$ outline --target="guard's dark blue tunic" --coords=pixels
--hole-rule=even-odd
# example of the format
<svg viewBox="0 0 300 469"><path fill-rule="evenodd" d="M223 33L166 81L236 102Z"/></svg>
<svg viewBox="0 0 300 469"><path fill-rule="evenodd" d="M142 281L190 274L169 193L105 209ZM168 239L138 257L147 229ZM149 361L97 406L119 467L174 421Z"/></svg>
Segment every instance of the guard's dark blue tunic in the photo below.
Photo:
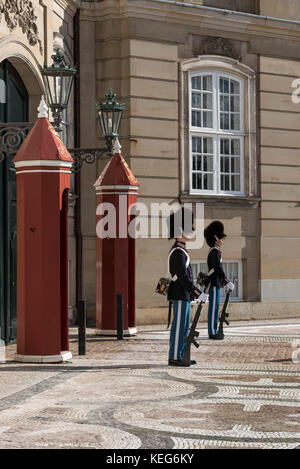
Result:
<svg viewBox="0 0 300 469"><path fill-rule="evenodd" d="M209 276L209 278L211 285L219 288L223 287L226 282L226 275L223 269L221 252L219 248L215 247L211 248L208 254L207 262L208 266L208 271L210 272L213 268L214 270L213 274Z"/></svg>
<svg viewBox="0 0 300 469"><path fill-rule="evenodd" d="M177 279L171 282L169 289L168 300L174 300L191 301L191 297L190 295L193 289L193 277L192 268L189 262L187 266L187 261L189 260L189 256L184 244L182 243L176 242L170 251L174 250L170 256L169 265L169 270L171 274L172 278L176 275Z"/></svg>
<svg viewBox="0 0 300 469"><path fill-rule="evenodd" d="M221 252L218 247L214 247L210 249L207 260L208 268L209 273L213 268L214 272L209 276L210 285L209 294L208 321L208 333L210 337L216 335L218 331L218 317L219 313L220 293L221 287L223 287L225 283L227 283L226 275L223 269Z"/></svg>

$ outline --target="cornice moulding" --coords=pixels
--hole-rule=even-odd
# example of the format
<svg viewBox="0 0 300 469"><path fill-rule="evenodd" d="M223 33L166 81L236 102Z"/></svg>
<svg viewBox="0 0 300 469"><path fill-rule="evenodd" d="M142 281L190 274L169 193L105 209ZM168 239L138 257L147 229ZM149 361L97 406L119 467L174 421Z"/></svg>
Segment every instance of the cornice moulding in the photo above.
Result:
<svg viewBox="0 0 300 469"><path fill-rule="evenodd" d="M219 31L225 31L237 33L242 33L247 36L279 37L280 36L284 39L292 39L300 41L300 25L278 22L258 17L248 17L232 15L230 16L220 12L191 9L185 9L176 5L171 9L169 4L163 4L153 3L149 0L143 3L132 0L129 2L122 2L122 7L117 9L108 5L106 2L92 3L93 7L86 8L81 6L81 18L87 20L99 22L112 18L133 17L146 19L173 24L177 23L183 26L196 27L199 35L199 28L201 25L201 34L204 29L215 29ZM278 31L282 31L279 35Z"/></svg>

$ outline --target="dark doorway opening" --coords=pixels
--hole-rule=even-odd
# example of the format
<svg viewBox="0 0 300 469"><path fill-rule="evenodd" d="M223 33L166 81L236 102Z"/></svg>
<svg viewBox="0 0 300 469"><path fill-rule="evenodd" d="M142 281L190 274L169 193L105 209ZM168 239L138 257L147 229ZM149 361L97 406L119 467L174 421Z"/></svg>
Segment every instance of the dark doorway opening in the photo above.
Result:
<svg viewBox="0 0 300 469"><path fill-rule="evenodd" d="M1 338L6 344L16 339L17 307L17 208L16 173L12 160L27 134L28 128L21 123L28 123L28 93L22 79L9 60L4 60L0 65L0 85L1 90L0 97L0 316Z"/></svg>

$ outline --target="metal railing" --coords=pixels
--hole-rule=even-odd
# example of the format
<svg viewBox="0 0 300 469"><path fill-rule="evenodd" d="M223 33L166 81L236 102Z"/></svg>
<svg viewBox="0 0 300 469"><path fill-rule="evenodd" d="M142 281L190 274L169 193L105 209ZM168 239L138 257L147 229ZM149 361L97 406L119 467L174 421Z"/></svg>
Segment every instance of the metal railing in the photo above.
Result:
<svg viewBox="0 0 300 469"><path fill-rule="evenodd" d="M32 123L23 123L16 123L0 124L0 162L4 161L6 155L12 155L16 154L26 137L29 131L33 125Z"/></svg>
<svg viewBox="0 0 300 469"><path fill-rule="evenodd" d="M15 155L25 139L28 133L34 124L26 122L19 123L6 123L0 124L0 163L3 162L6 156L11 156ZM99 158L105 156L109 153L107 148L72 148L68 150L72 157L73 157L74 163L72 167L72 172L76 172L81 170L84 164L93 164Z"/></svg>

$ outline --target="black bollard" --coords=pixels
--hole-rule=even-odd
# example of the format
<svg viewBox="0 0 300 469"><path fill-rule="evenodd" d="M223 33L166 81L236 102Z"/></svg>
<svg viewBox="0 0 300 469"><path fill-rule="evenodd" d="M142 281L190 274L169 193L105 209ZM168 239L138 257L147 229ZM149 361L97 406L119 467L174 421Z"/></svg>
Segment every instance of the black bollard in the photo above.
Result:
<svg viewBox="0 0 300 469"><path fill-rule="evenodd" d="M120 294L118 294L117 297L117 340L123 340L123 296Z"/></svg>
<svg viewBox="0 0 300 469"><path fill-rule="evenodd" d="M85 355L86 353L86 301L84 300L79 300L78 303L78 354L81 355Z"/></svg>

